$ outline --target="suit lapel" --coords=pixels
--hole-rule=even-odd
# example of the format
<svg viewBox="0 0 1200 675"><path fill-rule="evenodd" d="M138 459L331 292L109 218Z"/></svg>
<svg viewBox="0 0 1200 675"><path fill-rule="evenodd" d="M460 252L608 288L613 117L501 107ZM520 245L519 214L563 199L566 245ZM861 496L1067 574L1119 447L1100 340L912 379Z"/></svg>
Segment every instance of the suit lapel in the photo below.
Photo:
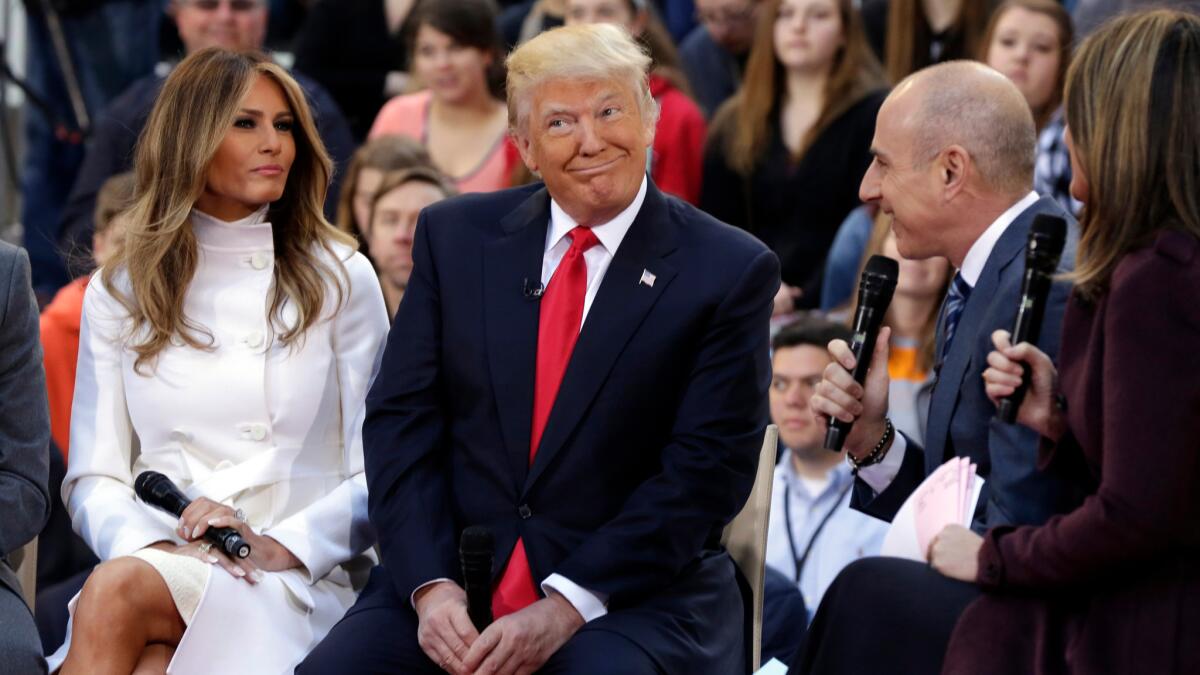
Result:
<svg viewBox="0 0 1200 675"><path fill-rule="evenodd" d="M649 184L643 205L612 260L586 318L560 387L532 467L522 490L526 493L562 449L581 420L625 346L677 272L661 259L676 247L676 227L669 217L667 201L654 186ZM655 277L652 284L642 283L643 274L648 271Z"/></svg>
<svg viewBox="0 0 1200 675"><path fill-rule="evenodd" d="M542 188L501 221L504 236L485 245L483 261L484 333L493 390L506 451L514 479L514 489L519 489L528 471L537 341L538 301L524 292L525 284L537 285L540 281L546 234L550 217L548 192Z"/></svg>
<svg viewBox="0 0 1200 675"><path fill-rule="evenodd" d="M1010 265L1020 260L1020 254L1024 249L1033 216L1042 210L1040 200L1020 214L997 240L967 301L955 332L955 342L938 369L937 378L930 405L926 443L926 473L930 473L946 460L949 449L949 425L958 403L965 375L981 355L976 353L981 325L992 315L991 302L998 288L1001 276ZM944 303L938 327L937 350L940 355L943 336ZM1015 304L1011 309L1015 318L1016 309ZM981 384L968 383L968 387ZM998 311L1008 311L1001 307Z"/></svg>

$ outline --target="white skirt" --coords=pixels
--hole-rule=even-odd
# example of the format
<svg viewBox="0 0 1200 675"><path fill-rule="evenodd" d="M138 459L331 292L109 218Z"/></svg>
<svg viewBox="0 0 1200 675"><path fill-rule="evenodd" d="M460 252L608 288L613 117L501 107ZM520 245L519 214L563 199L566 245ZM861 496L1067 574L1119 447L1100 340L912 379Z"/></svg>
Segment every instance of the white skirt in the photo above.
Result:
<svg viewBox="0 0 1200 675"><path fill-rule="evenodd" d="M206 564L197 559L145 548L132 555L154 566L163 578L187 627L166 672L170 675L208 675L212 673L258 675L290 674L353 604L357 594L353 589L324 580L310 586L298 570L265 574L256 586L234 577L219 567ZM69 622L65 642L47 661L51 674L61 666L70 645L73 619ZM67 606L73 618L78 595Z"/></svg>

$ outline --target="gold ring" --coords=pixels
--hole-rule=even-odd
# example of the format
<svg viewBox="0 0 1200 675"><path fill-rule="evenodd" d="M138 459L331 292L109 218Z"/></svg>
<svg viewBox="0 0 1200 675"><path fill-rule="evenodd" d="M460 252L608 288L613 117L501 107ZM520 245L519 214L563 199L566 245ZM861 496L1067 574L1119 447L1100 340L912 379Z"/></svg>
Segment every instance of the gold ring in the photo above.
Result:
<svg viewBox="0 0 1200 675"><path fill-rule="evenodd" d="M212 543L206 541L202 542L198 545L198 548L202 553L207 554L210 552L213 546Z"/></svg>

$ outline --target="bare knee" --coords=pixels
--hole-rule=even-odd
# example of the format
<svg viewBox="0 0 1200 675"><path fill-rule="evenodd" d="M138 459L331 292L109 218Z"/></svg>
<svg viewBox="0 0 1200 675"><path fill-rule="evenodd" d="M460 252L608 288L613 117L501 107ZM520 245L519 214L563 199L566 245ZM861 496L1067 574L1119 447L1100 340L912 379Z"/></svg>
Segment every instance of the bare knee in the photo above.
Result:
<svg viewBox="0 0 1200 675"><path fill-rule="evenodd" d="M148 628L156 637L166 630L165 638L175 634L173 628L178 624L178 634L182 633L183 625L165 582L151 565L137 558L124 557L101 563L89 576L81 592L74 617L77 628L96 622L109 627L116 623L134 622Z"/></svg>

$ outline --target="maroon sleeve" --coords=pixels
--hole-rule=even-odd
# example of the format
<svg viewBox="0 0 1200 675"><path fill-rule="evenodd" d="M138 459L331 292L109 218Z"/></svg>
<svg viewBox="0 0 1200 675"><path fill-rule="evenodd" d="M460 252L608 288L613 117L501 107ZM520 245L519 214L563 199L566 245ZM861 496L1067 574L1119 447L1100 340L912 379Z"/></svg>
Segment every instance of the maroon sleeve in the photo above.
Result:
<svg viewBox="0 0 1200 675"><path fill-rule="evenodd" d="M1184 235L1162 235L1157 247L1129 254L1115 271L1102 323L1104 346L1102 371L1089 376L1102 378L1102 416L1090 422L1100 426L1102 461L1099 489L1072 513L1054 517L1041 527L999 528L989 531L979 555L979 582L986 587L1055 587L1087 585L1141 562L1150 561L1200 541L1195 493L1200 471L1200 361L1194 353L1200 341L1200 306L1193 297L1200 284L1200 257L1195 240Z"/></svg>

